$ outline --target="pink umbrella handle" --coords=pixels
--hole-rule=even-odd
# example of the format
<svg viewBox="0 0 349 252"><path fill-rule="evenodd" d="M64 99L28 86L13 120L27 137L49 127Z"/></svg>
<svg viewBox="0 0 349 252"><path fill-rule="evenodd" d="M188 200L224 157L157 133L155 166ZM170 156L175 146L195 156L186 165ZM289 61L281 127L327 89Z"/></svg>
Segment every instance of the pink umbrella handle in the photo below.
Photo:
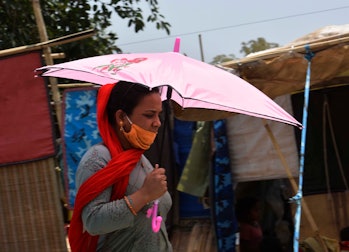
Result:
<svg viewBox="0 0 349 252"><path fill-rule="evenodd" d="M173 52L179 52L180 44L180 38L176 38L174 46Z"/></svg>
<svg viewBox="0 0 349 252"><path fill-rule="evenodd" d="M147 216L146 214L147 218L150 218L152 215L153 206L147 210Z"/></svg>
<svg viewBox="0 0 349 252"><path fill-rule="evenodd" d="M160 230L162 219L162 217L161 216L157 216L158 208L158 206L159 200L155 200L154 202L152 216L152 228L155 233L156 233Z"/></svg>
<svg viewBox="0 0 349 252"><path fill-rule="evenodd" d="M162 218L161 216L157 216L158 206L158 204L159 200L155 200L153 206L147 210L147 216L148 218L152 217L152 226L153 232L157 233L160 229L162 220Z"/></svg>
<svg viewBox="0 0 349 252"><path fill-rule="evenodd" d="M157 216L157 217L152 219L152 228L155 233L159 232L160 228L161 228L162 218L161 216Z"/></svg>

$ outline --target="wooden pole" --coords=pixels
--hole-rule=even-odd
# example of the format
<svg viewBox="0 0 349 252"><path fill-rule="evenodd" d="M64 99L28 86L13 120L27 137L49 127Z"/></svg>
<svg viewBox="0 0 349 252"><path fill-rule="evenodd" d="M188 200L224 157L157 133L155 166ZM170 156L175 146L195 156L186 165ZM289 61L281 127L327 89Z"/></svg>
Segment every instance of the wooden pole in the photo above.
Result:
<svg viewBox="0 0 349 252"><path fill-rule="evenodd" d="M265 128L280 159L285 169L292 188L295 194L298 190L298 186L292 174L284 156L281 151L280 147L277 142L277 141L268 124L265 119L263 119L263 123ZM305 199L303 198L302 197L301 203L302 209L311 227L314 232L314 236L317 238L325 252L329 252L320 234L319 229L312 215L308 205Z"/></svg>
<svg viewBox="0 0 349 252"><path fill-rule="evenodd" d="M97 86L97 84L89 83L70 83L68 84L58 84L58 88L68 88L83 87L90 87Z"/></svg>
<svg viewBox="0 0 349 252"><path fill-rule="evenodd" d="M49 77L49 81L51 86L52 98L55 106L57 122L58 122L58 126L61 131L62 128L62 108L61 99L59 91L57 84L57 79L53 77ZM38 0L32 0L33 8L40 37L40 42L48 41L48 37L45 24L43 18L40 5L40 1ZM46 65L52 65L54 64L53 60L51 56L51 48L48 46L43 48L43 51L45 58Z"/></svg>
<svg viewBox="0 0 349 252"><path fill-rule="evenodd" d="M51 58L54 59L64 59L66 57L65 54L66 53L51 53ZM45 57L44 53L42 56L43 57Z"/></svg>
<svg viewBox="0 0 349 252"><path fill-rule="evenodd" d="M64 36L59 38L53 39L30 45L23 46L12 48L1 50L0 51L0 57L2 57L21 53L26 52L44 49L45 48L49 46L51 46L51 47L64 44L80 40L93 36L96 32L93 28L88 30L84 31Z"/></svg>
<svg viewBox="0 0 349 252"><path fill-rule="evenodd" d="M284 156L279 146L275 137L265 119L263 119L263 123L265 128L280 159L284 167L291 184L294 193L298 192L298 186L292 174ZM310 210L304 198L302 200L302 205L303 209L311 227L315 233L319 230L317 225L311 214Z"/></svg>
<svg viewBox="0 0 349 252"><path fill-rule="evenodd" d="M202 39L201 34L199 34L199 42L200 46L201 60L203 62L205 62L203 50Z"/></svg>

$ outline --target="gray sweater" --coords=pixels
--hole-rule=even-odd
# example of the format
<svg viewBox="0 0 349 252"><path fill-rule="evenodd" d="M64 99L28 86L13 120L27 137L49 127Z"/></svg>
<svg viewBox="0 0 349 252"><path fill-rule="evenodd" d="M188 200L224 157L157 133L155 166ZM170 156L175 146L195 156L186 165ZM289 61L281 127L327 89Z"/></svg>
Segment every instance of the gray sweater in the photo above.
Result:
<svg viewBox="0 0 349 252"><path fill-rule="evenodd" d="M163 195L159 200L159 212L163 219L161 230L157 233L153 233L151 225L151 219L146 217L147 209L152 206L152 203L146 206L135 216L131 213L123 199L110 202L112 188L110 187L104 191L84 208L82 214L82 218L84 229L92 235L100 235L97 251L132 251L136 252L141 251L145 251L149 252L154 251L169 252L173 250L169 240L165 224L167 214L172 205L172 201L168 192ZM111 159L109 151L104 145L98 144L88 150L80 162L76 175L77 190L83 182L97 171L103 168ZM142 155L140 160L130 175L129 183L126 191L126 195L130 195L139 189L142 185L147 173L151 172L154 168L146 157Z"/></svg>

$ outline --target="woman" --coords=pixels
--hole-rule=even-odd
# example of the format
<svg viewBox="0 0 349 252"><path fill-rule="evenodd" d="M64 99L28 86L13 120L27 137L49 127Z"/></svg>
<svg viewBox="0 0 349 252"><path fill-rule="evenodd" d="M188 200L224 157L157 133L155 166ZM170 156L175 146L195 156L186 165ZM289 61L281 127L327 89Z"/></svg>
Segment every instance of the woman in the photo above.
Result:
<svg viewBox="0 0 349 252"><path fill-rule="evenodd" d="M166 215L170 208L172 203L170 196L167 190L167 182L164 168L153 167L143 154L152 144L161 125L159 117L162 110L162 104L158 88L151 89L139 84L121 81L116 84L103 85L98 91L97 106L97 121L103 143L94 146L85 154L80 162L76 175L78 191L75 202L74 210L69 232L70 245L73 252L102 251L172 251L172 247L169 241L165 225ZM159 232L153 232L151 218L147 218L147 211L158 198L159 200L159 212L163 219Z"/></svg>

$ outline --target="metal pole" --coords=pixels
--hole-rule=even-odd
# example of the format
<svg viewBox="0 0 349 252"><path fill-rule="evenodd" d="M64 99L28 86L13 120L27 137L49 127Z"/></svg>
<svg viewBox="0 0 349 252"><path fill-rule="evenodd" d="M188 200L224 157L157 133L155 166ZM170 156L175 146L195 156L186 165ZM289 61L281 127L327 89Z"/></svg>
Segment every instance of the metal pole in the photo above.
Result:
<svg viewBox="0 0 349 252"><path fill-rule="evenodd" d="M303 176L304 170L305 150L306 142L307 126L308 112L309 96L310 86L311 64L311 60L313 55L308 44L305 46L307 53L305 57L308 61L308 65L305 85L304 92L304 98L303 115L302 122L303 128L301 134L300 158L299 171L299 183L298 190L297 194L292 198L296 203L295 221L294 240L294 252L298 252L299 248L300 229L301 217L301 206L303 194Z"/></svg>

